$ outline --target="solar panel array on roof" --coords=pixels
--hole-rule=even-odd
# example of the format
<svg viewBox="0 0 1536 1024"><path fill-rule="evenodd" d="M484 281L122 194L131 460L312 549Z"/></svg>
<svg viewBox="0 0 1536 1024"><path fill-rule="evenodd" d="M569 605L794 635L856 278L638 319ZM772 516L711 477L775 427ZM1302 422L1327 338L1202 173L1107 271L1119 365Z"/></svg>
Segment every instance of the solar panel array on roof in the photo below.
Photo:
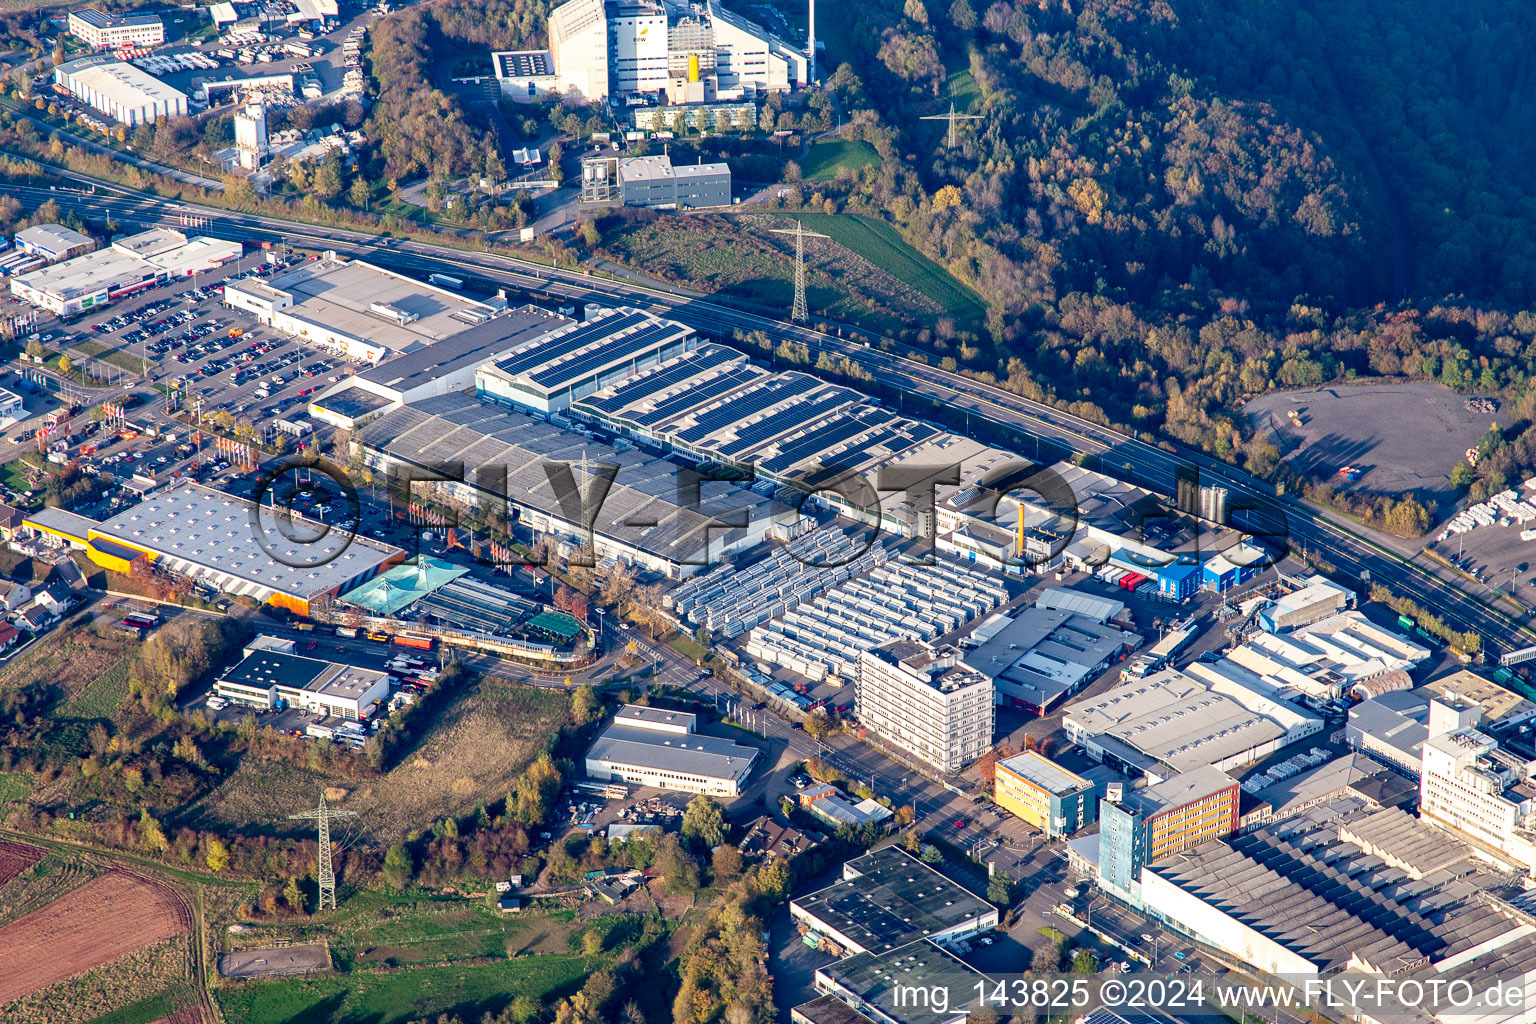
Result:
<svg viewBox="0 0 1536 1024"><path fill-rule="evenodd" d="M678 465L629 450L622 451L538 419L459 393L424 400L388 413L362 429L363 443L397 461L419 466L463 464L469 482L500 495L524 509L567 522L572 514L556 496L548 467L570 472L579 493L588 493L588 475L600 465L617 466L615 479L590 526L602 536L645 552L673 560L700 558L706 541L717 546L740 538L746 526L758 529L783 509L739 483L706 483L695 506L679 505Z"/></svg>
<svg viewBox="0 0 1536 1024"><path fill-rule="evenodd" d="M577 351L599 340L646 321L649 315L639 312L625 312L602 316L588 321L573 329L567 334L534 344L528 349L498 362L496 367L511 376L516 376L533 370Z"/></svg>
<svg viewBox="0 0 1536 1024"><path fill-rule="evenodd" d="M616 415L626 408L646 401L692 378L742 358L741 353L723 346L709 345L678 357L670 363L652 369L581 400L582 406L605 415ZM664 401L691 399L684 409L705 400L700 398L697 391L689 391Z"/></svg>
<svg viewBox="0 0 1536 1024"><path fill-rule="evenodd" d="M850 404L865 401L864 396L845 388L829 387L811 396L807 401L790 403L770 414L737 430L733 440L711 446L728 458L738 457L769 441L797 425L810 422L825 412Z"/></svg>
<svg viewBox="0 0 1536 1024"><path fill-rule="evenodd" d="M694 425L677 434L677 439L685 443L696 443L734 423L741 422L756 414L794 397L808 393L821 386L821 381L803 374L785 373L764 382L763 386L728 397L715 407L696 414Z"/></svg>
<svg viewBox="0 0 1536 1024"><path fill-rule="evenodd" d="M548 365L530 375L531 381L540 387L551 390L557 390L591 373L643 351L669 336L681 336L687 333L687 329L675 324L664 323L649 325L629 335L567 360Z"/></svg>

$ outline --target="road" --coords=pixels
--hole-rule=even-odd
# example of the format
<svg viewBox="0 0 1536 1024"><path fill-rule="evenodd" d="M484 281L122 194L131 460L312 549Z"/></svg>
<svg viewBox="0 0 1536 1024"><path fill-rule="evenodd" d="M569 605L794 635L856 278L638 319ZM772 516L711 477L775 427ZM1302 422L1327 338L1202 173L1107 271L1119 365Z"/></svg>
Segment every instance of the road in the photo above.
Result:
<svg viewBox="0 0 1536 1024"><path fill-rule="evenodd" d="M1323 553L1341 576L1382 584L1460 628L1478 633L1489 651L1501 652L1536 644L1536 633L1500 610L1491 608L1428 569L1296 500L1264 497L1271 487L1239 470L1186 450L1169 451L1007 391L884 351L855 329L838 327L843 337L631 282L611 281L508 256L408 241L395 242L362 232L298 224L270 217L229 212L147 196L72 174L67 177L99 190L93 195L18 186L10 190L26 204L51 200L89 217L174 225L186 213L210 217L209 234L237 240L274 240L361 257L390 268L424 274L436 271L470 273L491 282L554 299L628 303L719 335L758 330L777 340L801 341L814 350L847 356L876 373L882 384L967 415L973 429L990 426L989 439L999 441L1046 462L1073 455L1093 456L1101 470L1167 496L1176 490L1176 473L1198 471L1203 482L1224 484L1234 491L1234 508L1248 501L1262 508L1239 518L1250 524L1265 518L1263 507L1279 510L1291 542Z"/></svg>

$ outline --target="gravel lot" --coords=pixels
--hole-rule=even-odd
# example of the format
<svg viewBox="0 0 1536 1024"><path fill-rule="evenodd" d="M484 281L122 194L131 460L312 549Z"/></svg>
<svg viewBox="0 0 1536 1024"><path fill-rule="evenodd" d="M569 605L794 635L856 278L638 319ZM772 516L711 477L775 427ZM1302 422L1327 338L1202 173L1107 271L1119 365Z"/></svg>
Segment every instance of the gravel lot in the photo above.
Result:
<svg viewBox="0 0 1536 1024"><path fill-rule="evenodd" d="M1448 477L1451 469L1487 430L1494 419L1505 422L1508 415L1473 412L1466 408L1464 397L1444 387L1424 382L1351 387L1343 386L1263 396L1245 405L1244 413L1261 431L1267 430L1295 467L1316 478L1331 480L1336 486L1392 494L1416 491L1421 500L1435 500L1444 516L1457 499ZM1356 482L1348 485L1336 473L1345 465L1358 466L1363 472ZM1301 412L1302 427L1294 428L1286 415L1292 409Z"/></svg>

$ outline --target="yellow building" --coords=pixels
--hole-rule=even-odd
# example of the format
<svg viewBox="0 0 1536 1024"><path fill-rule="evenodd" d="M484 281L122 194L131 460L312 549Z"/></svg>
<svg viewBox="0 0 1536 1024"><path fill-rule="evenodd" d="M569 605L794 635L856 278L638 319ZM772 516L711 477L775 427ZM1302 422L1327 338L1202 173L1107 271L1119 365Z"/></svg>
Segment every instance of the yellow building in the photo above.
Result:
<svg viewBox="0 0 1536 1024"><path fill-rule="evenodd" d="M997 805L1051 836L1067 836L1096 821L1096 803L1093 784L1032 750L996 763L994 797Z"/></svg>

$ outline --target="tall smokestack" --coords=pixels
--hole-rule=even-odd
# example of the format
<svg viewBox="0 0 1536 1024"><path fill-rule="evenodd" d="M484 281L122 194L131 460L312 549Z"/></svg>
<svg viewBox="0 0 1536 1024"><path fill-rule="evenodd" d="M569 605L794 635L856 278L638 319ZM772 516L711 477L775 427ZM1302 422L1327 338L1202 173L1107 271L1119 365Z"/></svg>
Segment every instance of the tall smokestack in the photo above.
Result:
<svg viewBox="0 0 1536 1024"><path fill-rule="evenodd" d="M808 47L809 51L808 62L808 74L807 85L815 84L816 76L816 44L815 21L815 0L809 0L808 33Z"/></svg>

